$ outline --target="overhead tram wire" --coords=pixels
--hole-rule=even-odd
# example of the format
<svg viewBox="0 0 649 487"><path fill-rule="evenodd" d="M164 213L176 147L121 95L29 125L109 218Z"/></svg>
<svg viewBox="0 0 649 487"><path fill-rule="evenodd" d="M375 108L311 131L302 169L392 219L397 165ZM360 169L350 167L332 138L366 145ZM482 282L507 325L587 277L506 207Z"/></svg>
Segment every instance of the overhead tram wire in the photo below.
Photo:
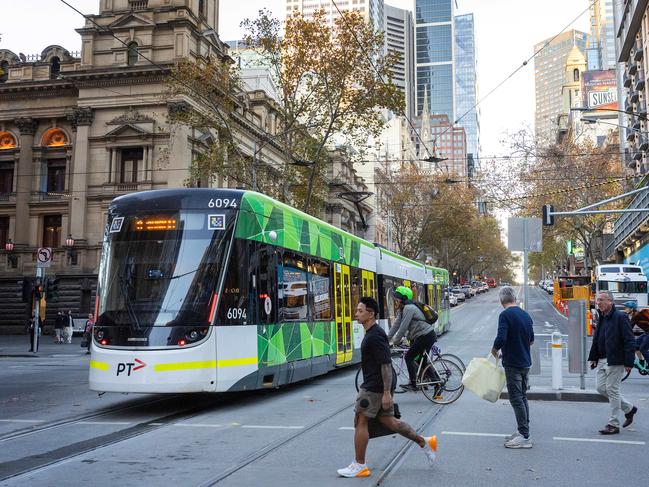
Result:
<svg viewBox="0 0 649 487"><path fill-rule="evenodd" d="M522 69L551 43L555 39L573 24L591 8L598 0L592 0L584 10L582 11L559 32L555 35L536 51L512 72L499 83L484 96L478 100L475 104L451 124L442 132L436 136L433 142L434 147L438 138L446 133L451 128L461 120L503 85L519 71Z"/></svg>

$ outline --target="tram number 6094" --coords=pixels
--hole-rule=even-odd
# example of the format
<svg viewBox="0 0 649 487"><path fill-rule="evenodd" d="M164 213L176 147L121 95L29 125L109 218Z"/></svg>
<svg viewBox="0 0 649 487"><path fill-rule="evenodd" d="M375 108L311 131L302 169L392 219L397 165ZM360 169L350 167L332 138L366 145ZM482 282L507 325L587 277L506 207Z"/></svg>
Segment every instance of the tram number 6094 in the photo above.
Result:
<svg viewBox="0 0 649 487"><path fill-rule="evenodd" d="M210 199L207 205L209 209L210 208L237 208L237 202L235 199L223 198L218 198L216 199Z"/></svg>
<svg viewBox="0 0 649 487"><path fill-rule="evenodd" d="M227 313L226 315L227 319L247 319L247 313L245 308L228 308Z"/></svg>

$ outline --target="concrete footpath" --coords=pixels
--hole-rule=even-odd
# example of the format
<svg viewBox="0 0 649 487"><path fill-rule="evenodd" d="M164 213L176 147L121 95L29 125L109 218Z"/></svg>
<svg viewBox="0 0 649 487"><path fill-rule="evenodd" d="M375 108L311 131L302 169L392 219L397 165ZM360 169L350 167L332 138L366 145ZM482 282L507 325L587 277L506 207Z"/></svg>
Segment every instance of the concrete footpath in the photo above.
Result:
<svg viewBox="0 0 649 487"><path fill-rule="evenodd" d="M0 357L20 357L29 358L50 357L62 354L68 355L72 354L77 355L85 355L86 349L80 347L82 336L73 336L71 344L58 344L54 343L54 337L50 335L40 335L38 352L34 353L30 352L30 342L29 335L0 335Z"/></svg>

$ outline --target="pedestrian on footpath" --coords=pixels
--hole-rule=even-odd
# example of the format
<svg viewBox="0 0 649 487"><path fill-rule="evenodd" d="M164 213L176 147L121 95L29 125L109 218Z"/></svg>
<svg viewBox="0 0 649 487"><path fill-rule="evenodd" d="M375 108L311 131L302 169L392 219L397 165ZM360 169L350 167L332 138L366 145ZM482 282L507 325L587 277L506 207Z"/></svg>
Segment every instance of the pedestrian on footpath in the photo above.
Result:
<svg viewBox="0 0 649 487"><path fill-rule="evenodd" d="M649 369L649 308L638 310L637 303L636 301L628 301L623 304L625 311L629 316L631 323L632 331L634 326L637 326L643 330L643 333L635 339L636 343L636 362L635 362L639 369L644 370Z"/></svg>
<svg viewBox="0 0 649 487"><path fill-rule="evenodd" d="M92 313L90 313L84 327L84 339L86 342L87 351L86 354L90 354L90 345L92 337L92 329L94 325L94 318Z"/></svg>
<svg viewBox="0 0 649 487"><path fill-rule="evenodd" d="M361 365L363 373L363 382L356 400L354 445L355 449L355 459L348 467L336 470L341 477L369 477L371 473L365 458L366 451L369 440L368 421L375 418L390 430L401 435L418 444L432 465L435 459L436 437L422 437L408 424L395 418L394 413L393 394L396 387L396 375L392 367L390 350L387 335L377 322L379 306L375 299L363 296L356 308L355 317L366 331L361 346Z"/></svg>
<svg viewBox="0 0 649 487"><path fill-rule="evenodd" d="M594 333L592 344L588 358L591 369L597 369L596 375L597 391L608 399L610 407L610 417L605 427L598 431L604 435L619 434L620 430L619 413L623 412L625 416L624 427L630 426L638 409L621 396L621 381L625 371L630 371L634 363L635 342L628 316L615 308L613 294L609 291L601 291L598 296L596 302L600 316L599 323Z"/></svg>
<svg viewBox="0 0 649 487"><path fill-rule="evenodd" d="M529 314L517 305L515 291L510 287L502 287L499 293L500 302L504 309L499 315L498 330L491 352L497 359L500 351L502 356L502 363L505 370L507 388L510 402L515 414L517 425L517 431L509 437L503 445L507 448L533 448L529 426L529 408L527 396L529 370L531 366L531 357L530 348L534 341L533 322Z"/></svg>
<svg viewBox="0 0 649 487"><path fill-rule="evenodd" d="M64 330L66 323L66 319L62 312L58 310L55 322L54 329L55 333L55 337L54 341L57 345L63 343L64 337Z"/></svg>
<svg viewBox="0 0 649 487"><path fill-rule="evenodd" d="M66 318L66 343L71 344L74 330L74 324L71 310L68 310Z"/></svg>

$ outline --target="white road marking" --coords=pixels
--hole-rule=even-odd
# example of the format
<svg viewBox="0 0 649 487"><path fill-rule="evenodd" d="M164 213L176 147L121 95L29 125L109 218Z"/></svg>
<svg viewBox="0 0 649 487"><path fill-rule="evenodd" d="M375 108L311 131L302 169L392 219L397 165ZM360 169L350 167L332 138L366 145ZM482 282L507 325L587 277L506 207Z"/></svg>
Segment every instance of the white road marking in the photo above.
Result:
<svg viewBox="0 0 649 487"><path fill-rule="evenodd" d="M558 437L553 437L553 440L560 441L586 442L607 443L619 444L638 445L644 445L647 444L643 441L638 441L616 440L600 439L580 438Z"/></svg>
<svg viewBox="0 0 649 487"><path fill-rule="evenodd" d="M339 430L355 430L355 428L353 427L339 427Z"/></svg>
<svg viewBox="0 0 649 487"><path fill-rule="evenodd" d="M71 354L53 354L55 355L51 355L51 357L56 358L60 358L77 357L81 357L81 355Z"/></svg>
<svg viewBox="0 0 649 487"><path fill-rule="evenodd" d="M269 425L242 425L241 428L254 429L302 429L305 427L303 426L291 426Z"/></svg>
<svg viewBox="0 0 649 487"><path fill-rule="evenodd" d="M18 419L0 419L0 422L5 422L12 423L10 422L25 423L36 423L45 422L45 420L36 420Z"/></svg>
<svg viewBox="0 0 649 487"><path fill-rule="evenodd" d="M550 322L546 321L544 322L544 326L549 328L554 327L554 325L549 323Z"/></svg>
<svg viewBox="0 0 649 487"><path fill-rule="evenodd" d="M444 435L463 436L468 436L491 437L502 437L504 438L510 435L508 434L483 433L471 432L459 432L447 431L443 431L440 433Z"/></svg>
<svg viewBox="0 0 649 487"><path fill-rule="evenodd" d="M116 422L107 421L103 422L99 421L80 421L76 424L95 425L127 425L134 424L131 422L124 422L114 421Z"/></svg>
<svg viewBox="0 0 649 487"><path fill-rule="evenodd" d="M216 428L219 427L223 427L223 425L219 424L199 423L175 423L174 426L185 427L212 427Z"/></svg>

